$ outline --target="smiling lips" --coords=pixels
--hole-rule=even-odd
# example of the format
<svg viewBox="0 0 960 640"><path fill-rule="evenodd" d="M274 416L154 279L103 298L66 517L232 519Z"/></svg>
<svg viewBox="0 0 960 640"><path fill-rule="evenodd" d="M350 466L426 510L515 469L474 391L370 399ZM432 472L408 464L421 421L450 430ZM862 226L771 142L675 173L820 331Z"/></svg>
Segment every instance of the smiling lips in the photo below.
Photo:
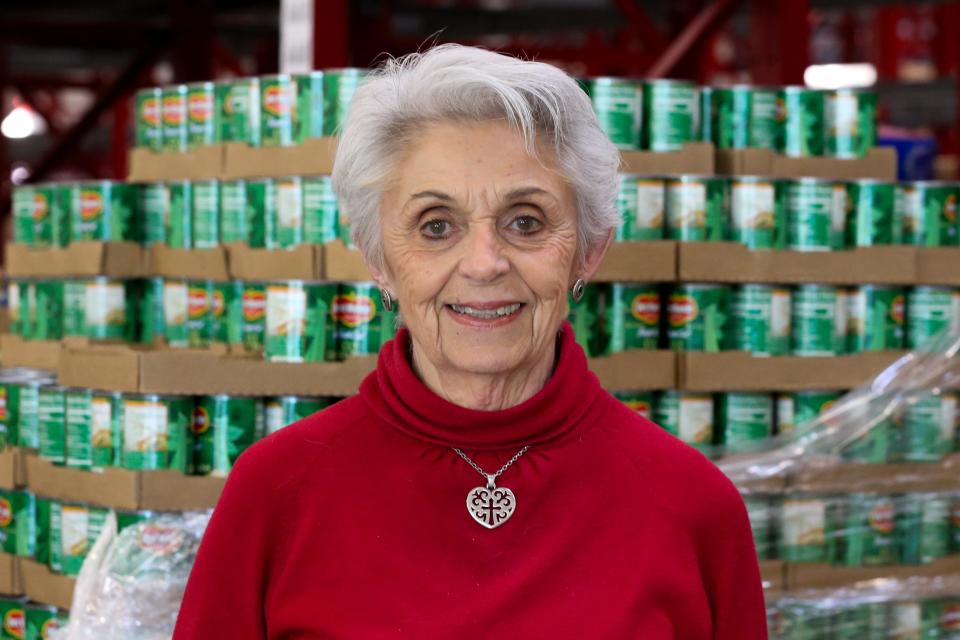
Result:
<svg viewBox="0 0 960 640"><path fill-rule="evenodd" d="M504 325L516 319L525 305L519 302L503 301L495 301L491 302L472 302L460 304L448 304L444 306L452 317L459 323L476 327L496 327Z"/></svg>

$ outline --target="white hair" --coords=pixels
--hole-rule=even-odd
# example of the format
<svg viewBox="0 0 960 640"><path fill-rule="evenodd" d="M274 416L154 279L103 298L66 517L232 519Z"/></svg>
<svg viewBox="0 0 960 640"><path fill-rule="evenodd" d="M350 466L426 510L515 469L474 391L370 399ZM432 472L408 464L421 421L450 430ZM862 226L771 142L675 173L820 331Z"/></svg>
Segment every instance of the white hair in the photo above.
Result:
<svg viewBox="0 0 960 640"><path fill-rule="evenodd" d="M379 210L397 156L425 126L442 122L505 120L522 134L527 152L535 156L537 146L546 144L555 154L560 171L577 196L577 256L583 257L585 249L603 241L620 220L616 204L620 155L599 125L589 98L574 79L553 65L523 60L478 48L449 43L398 58L390 58L364 80L352 99L340 136L332 178L339 205L349 223L353 240L373 265L383 266Z"/></svg>

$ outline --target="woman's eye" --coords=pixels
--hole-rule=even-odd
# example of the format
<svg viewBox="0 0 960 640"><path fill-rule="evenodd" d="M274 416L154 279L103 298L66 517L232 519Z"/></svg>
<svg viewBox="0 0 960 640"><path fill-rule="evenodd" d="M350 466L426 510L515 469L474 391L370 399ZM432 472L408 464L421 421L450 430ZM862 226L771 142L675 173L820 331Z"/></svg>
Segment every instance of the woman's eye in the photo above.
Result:
<svg viewBox="0 0 960 640"><path fill-rule="evenodd" d="M543 225L541 221L535 217L531 216L519 216L511 222L510 227L511 227L522 234L532 234L540 230Z"/></svg>
<svg viewBox="0 0 960 640"><path fill-rule="evenodd" d="M448 221L439 219L435 219L427 222L421 226L421 231L426 237L434 239L446 237L452 227Z"/></svg>

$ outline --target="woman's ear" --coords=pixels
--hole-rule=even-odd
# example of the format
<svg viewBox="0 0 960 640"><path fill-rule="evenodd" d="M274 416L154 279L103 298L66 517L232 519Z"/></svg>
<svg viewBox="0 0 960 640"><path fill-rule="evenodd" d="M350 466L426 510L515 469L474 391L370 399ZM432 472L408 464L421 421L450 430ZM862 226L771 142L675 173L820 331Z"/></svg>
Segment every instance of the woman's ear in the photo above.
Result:
<svg viewBox="0 0 960 640"><path fill-rule="evenodd" d="M586 250L581 262L581 268L579 277L586 281L591 281L606 253L614 237L614 229L611 228L605 238L601 241L595 243Z"/></svg>
<svg viewBox="0 0 960 640"><path fill-rule="evenodd" d="M395 300L396 298L396 292L390 282L391 279L386 272L387 270L371 263L364 253L364 262L371 274L374 281L380 289L386 289Z"/></svg>

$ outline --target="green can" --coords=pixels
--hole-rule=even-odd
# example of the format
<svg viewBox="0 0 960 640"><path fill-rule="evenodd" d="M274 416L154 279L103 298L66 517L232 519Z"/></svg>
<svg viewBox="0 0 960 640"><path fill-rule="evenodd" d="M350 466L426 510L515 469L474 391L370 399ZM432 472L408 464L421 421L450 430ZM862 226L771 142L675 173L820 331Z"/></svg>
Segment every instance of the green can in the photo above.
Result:
<svg viewBox="0 0 960 640"><path fill-rule="evenodd" d="M614 240L619 241L641 241L662 239L664 234L665 181L661 178L651 177L643 177L633 174L619 174L617 203L622 222L616 230Z"/></svg>
<svg viewBox="0 0 960 640"><path fill-rule="evenodd" d="M788 355L790 351L791 329L791 293L788 288L775 286L755 284L746 284L735 288L732 295L729 340L729 349L752 352L756 356L777 356Z"/></svg>
<svg viewBox="0 0 960 640"><path fill-rule="evenodd" d="M21 296L21 290L26 290L26 283L20 281L8 280L6 287L6 294L8 325L8 330L11 334L25 336L30 332L25 331L26 317L30 314L26 306L26 295Z"/></svg>
<svg viewBox="0 0 960 640"><path fill-rule="evenodd" d="M297 82L294 76L286 74L260 77L259 83L259 109L260 118L259 125L261 145L265 147L290 146L297 143L297 133L299 117L297 95Z"/></svg>
<svg viewBox="0 0 960 640"><path fill-rule="evenodd" d="M274 193L274 181L270 179L260 179L258 180L248 180L246 186L246 204L247 214L246 218L247 230L246 242L250 247L261 248L265 246L266 224L266 218L275 200Z"/></svg>
<svg viewBox="0 0 960 640"><path fill-rule="evenodd" d="M90 400L90 440L89 445L91 453L90 457L92 469L97 470L112 466L120 466L122 461L122 432L123 426L121 420L122 394L114 392L92 392Z"/></svg>
<svg viewBox="0 0 960 640"><path fill-rule="evenodd" d="M267 296L265 284L242 282L242 291L241 307L242 321L240 335L241 344L246 352L253 353L262 353L264 349L266 330Z"/></svg>
<svg viewBox="0 0 960 640"><path fill-rule="evenodd" d="M26 491L0 490L0 548L5 553L22 557L32 557L35 550L35 506L34 495Z"/></svg>
<svg viewBox="0 0 960 640"><path fill-rule="evenodd" d="M222 244L241 243L248 244L250 235L250 222L247 212L247 185L245 180L228 180L219 182L220 191L219 196L220 213L219 220L219 237Z"/></svg>
<svg viewBox="0 0 960 640"><path fill-rule="evenodd" d="M22 640L25 636L26 629L25 610L25 599L4 598L0 598L0 620L2 620L2 627L0 627L0 639L5 640L9 639Z"/></svg>
<svg viewBox="0 0 960 640"><path fill-rule="evenodd" d="M205 180L203 181L193 181L191 188L192 195L191 212L191 247L199 249L217 248L220 244L220 204L219 200L220 188L217 180Z"/></svg>
<svg viewBox="0 0 960 640"><path fill-rule="evenodd" d="M904 243L910 245L935 247L940 246L957 246L960 242L957 223L957 205L960 194L960 186L956 183L933 181L900 182L896 186L895 201L896 215L902 222Z"/></svg>
<svg viewBox="0 0 960 640"><path fill-rule="evenodd" d="M141 217L143 228L143 238L145 246L151 246L157 244L164 244L166 240L166 218L170 205L170 196L168 184L161 182L151 182L136 185L139 216Z"/></svg>
<svg viewBox="0 0 960 640"><path fill-rule="evenodd" d="M836 313L838 305L836 287L824 285L803 284L796 287L792 297L791 329L792 335L791 343L794 356L835 356L838 350Z"/></svg>
<svg viewBox="0 0 960 640"><path fill-rule="evenodd" d="M727 182L724 178L711 176L679 176L666 179L666 239L686 241L723 241L727 238L728 218L727 202L728 198Z"/></svg>
<svg viewBox="0 0 960 640"><path fill-rule="evenodd" d="M259 79L255 77L247 77L216 83L215 89L219 111L220 139L224 142L243 142L253 147L260 147L260 100Z"/></svg>
<svg viewBox="0 0 960 640"><path fill-rule="evenodd" d="M679 80L660 79L645 81L643 87L643 122L644 126L643 143L644 148L653 151L677 151L686 143L694 140L699 116L698 112L699 102L698 90L693 83Z"/></svg>
<svg viewBox="0 0 960 640"><path fill-rule="evenodd" d="M19 186L14 188L12 200L14 224L13 230L15 243L38 247L46 247L54 245L54 235L56 204L55 199L56 191L51 185L39 184L41 185Z"/></svg>
<svg viewBox="0 0 960 640"><path fill-rule="evenodd" d="M87 555L102 531L108 512L104 509L80 505L66 504L56 505L52 508L59 513L59 558L62 574L70 576L77 576Z"/></svg>
<svg viewBox="0 0 960 640"><path fill-rule="evenodd" d="M660 295L655 285L636 283L612 283L607 290L605 310L605 325L607 341L605 353L609 354L632 350L656 350L659 344L661 313Z"/></svg>
<svg viewBox="0 0 960 640"><path fill-rule="evenodd" d="M759 560L766 560L773 559L776 554L775 538L776 524L776 512L772 500L767 496L747 496L743 497L747 510L754 542Z"/></svg>
<svg viewBox="0 0 960 640"><path fill-rule="evenodd" d="M189 146L187 107L188 85L176 85L163 88L161 96L162 141L163 151L182 152L187 150Z"/></svg>
<svg viewBox="0 0 960 640"><path fill-rule="evenodd" d="M792 404L793 422L798 428L815 420L823 413L830 409L841 397L841 392L830 390L814 390L812 391L801 391L792 393L785 396L785 400Z"/></svg>
<svg viewBox="0 0 960 640"><path fill-rule="evenodd" d="M189 310L189 288L187 282L179 280L165 280L163 287L164 337L168 346L175 347L187 347L189 343L187 319Z"/></svg>
<svg viewBox="0 0 960 640"><path fill-rule="evenodd" d="M161 116L162 110L162 90L158 87L149 87L137 91L135 95L135 110L134 143L135 147L160 152L163 148L163 125Z"/></svg>
<svg viewBox="0 0 960 640"><path fill-rule="evenodd" d="M303 242L310 244L324 244L333 241L339 237L338 219L339 215L338 205L330 176L302 177L303 235Z"/></svg>
<svg viewBox="0 0 960 640"><path fill-rule="evenodd" d="M198 474L226 477L239 455L264 435L264 413L263 402L260 398L236 397L221 394L198 399L193 418L193 435L196 443L195 470Z"/></svg>
<svg viewBox="0 0 960 640"><path fill-rule="evenodd" d="M710 284L678 284L673 287L667 299L668 337L671 349L678 350L703 351L713 352L720 351L725 340L730 313L731 288L726 286Z"/></svg>
<svg viewBox="0 0 960 640"><path fill-rule="evenodd" d="M904 345L905 303L905 296L903 288L877 285L864 285L852 291L849 298L848 337L848 352L875 351L902 349Z"/></svg>
<svg viewBox="0 0 960 640"><path fill-rule="evenodd" d="M49 565L50 561L51 512L51 501L41 496L35 496L34 501L34 521L33 530L35 535L34 542L34 560L39 563Z"/></svg>
<svg viewBox="0 0 960 640"><path fill-rule="evenodd" d="M928 395L921 398L904 411L898 446L899 459L914 462L936 462L953 451L956 428L957 396L953 393L943 393L939 395Z"/></svg>
<svg viewBox="0 0 960 640"><path fill-rule="evenodd" d="M903 564L926 564L950 554L950 526L951 506L948 493L909 493L901 497L897 515L897 524L899 544L899 561Z"/></svg>
<svg viewBox="0 0 960 640"><path fill-rule="evenodd" d="M85 335L91 339L133 341L136 329L136 308L137 302L133 287L128 285L129 281L115 280L103 277L95 277L85 282Z"/></svg>
<svg viewBox="0 0 960 640"><path fill-rule="evenodd" d="M339 283L332 307L332 320L335 327L334 341L327 341L327 349L326 356L328 361L335 352L337 360L345 360L351 357L377 354L382 346L394 336L396 328L396 311L386 311L383 306L377 285L372 282L355 282L353 283Z"/></svg>
<svg viewBox="0 0 960 640"><path fill-rule="evenodd" d="M211 313L213 325L213 341L225 344L238 344L242 343L243 283L238 281L214 282L213 284Z"/></svg>
<svg viewBox="0 0 960 640"><path fill-rule="evenodd" d="M778 96L777 89L766 87L752 87L751 97L750 147L770 149L776 149L779 126L778 119Z"/></svg>
<svg viewBox="0 0 960 640"><path fill-rule="evenodd" d="M717 147L721 149L741 149L749 147L751 142L752 100L752 87L745 85L736 85L731 87L720 87L713 90L713 107L712 114L715 119L715 123L713 127L714 141Z"/></svg>
<svg viewBox="0 0 960 640"><path fill-rule="evenodd" d="M801 178L785 182L785 200L787 235L786 246L789 250L803 251L827 251L837 248L837 235L835 231L838 213L835 207L834 192L834 183L828 180L816 178ZM845 210L840 210L840 238L844 233L844 224Z"/></svg>
<svg viewBox="0 0 960 640"><path fill-rule="evenodd" d="M92 393L90 389L69 389L65 392L66 466L73 468L89 470L92 466Z"/></svg>
<svg viewBox="0 0 960 640"><path fill-rule="evenodd" d="M942 609L940 621L941 640L960 640L960 598L953 596L944 599L942 603Z"/></svg>
<svg viewBox="0 0 960 640"><path fill-rule="evenodd" d="M937 640L941 637L939 633L940 621L943 611L942 600L930 599L928 600L896 601L890 604L890 625L888 629L889 638L910 640L915 639L928 640Z"/></svg>
<svg viewBox="0 0 960 640"><path fill-rule="evenodd" d="M896 429L895 420L887 419L878 422L871 427L869 432L856 439L842 450L842 455L845 460L853 460L867 463L878 464L886 463L891 459Z"/></svg>
<svg viewBox="0 0 960 640"><path fill-rule="evenodd" d="M759 444L772 436L774 425L774 396L767 393L752 393L739 392L718 394L717 416L718 442L723 445L726 451L733 453L756 450Z"/></svg>
<svg viewBox="0 0 960 640"><path fill-rule="evenodd" d="M140 237L136 213L137 193L134 185L115 181L96 181L76 184L72 188L70 236L73 241L101 241L106 242L129 241L139 241Z"/></svg>
<svg viewBox="0 0 960 640"><path fill-rule="evenodd" d="M699 110L697 123L695 127L695 138L697 141L713 143L715 134L714 128L716 119L714 115L714 100L713 96L715 89L709 86L700 86L699 91L698 109Z"/></svg>
<svg viewBox="0 0 960 640"><path fill-rule="evenodd" d="M621 401L631 410L635 412L644 418L652 421L654 417L655 397L653 392L637 391L613 391L614 397Z"/></svg>
<svg viewBox="0 0 960 640"><path fill-rule="evenodd" d="M63 285L63 333L64 337L73 336L86 336L86 299L87 283L82 280L64 280Z"/></svg>
<svg viewBox="0 0 960 640"><path fill-rule="evenodd" d="M598 356L605 352L607 340L600 329L602 325L602 311L603 301L607 294L606 285L586 284L582 298L578 301L574 301L572 296L568 295L568 320L573 330L575 340L587 356L592 357Z"/></svg>
<svg viewBox="0 0 960 640"><path fill-rule="evenodd" d="M186 473L193 473L193 443L191 426L193 418L194 403L192 398L155 395L151 394L123 395L121 403L122 449L121 463L123 467L134 470L171 469Z"/></svg>
<svg viewBox="0 0 960 640"><path fill-rule="evenodd" d="M821 496L810 496L797 494L786 499L781 503L779 527L780 535L778 557L785 562L821 562L827 559L828 514L827 499Z"/></svg>
<svg viewBox="0 0 960 640"><path fill-rule="evenodd" d="M61 540L62 508L62 504L55 501L49 501L49 507L48 564L50 569L54 572L59 574L63 572L63 554Z"/></svg>
<svg viewBox="0 0 960 640"><path fill-rule="evenodd" d="M0 373L0 450L4 449L9 446L17 446L19 439L19 431L16 418L18 410L18 398L16 378Z"/></svg>
<svg viewBox="0 0 960 640"><path fill-rule="evenodd" d="M214 285L212 281L206 280L188 281L187 288L187 302L186 329L187 345L192 348L206 348L214 338Z"/></svg>
<svg viewBox="0 0 960 640"><path fill-rule="evenodd" d="M364 79L368 71L360 68L325 69L323 79L323 95L324 111L322 132L324 136L330 136L339 135L354 95Z"/></svg>
<svg viewBox="0 0 960 640"><path fill-rule="evenodd" d="M65 387L49 385L40 388L38 398L39 454L41 458L60 466L64 465L66 460L65 397Z"/></svg>
<svg viewBox="0 0 960 640"><path fill-rule="evenodd" d="M264 410L266 434L270 435L331 405L334 401L325 398L292 396L282 396L265 399Z"/></svg>
<svg viewBox="0 0 960 640"><path fill-rule="evenodd" d="M163 341L165 334L164 283L163 278L149 278L144 280L133 282L138 293L136 297L138 301L138 317L139 330L136 337L137 342L147 345L154 345Z"/></svg>
<svg viewBox="0 0 960 640"><path fill-rule="evenodd" d="M167 245L174 248L191 248L192 244L193 218L192 210L193 202L193 184L189 181L175 181L168 183L169 205L165 215L165 240Z"/></svg>
<svg viewBox="0 0 960 640"><path fill-rule="evenodd" d="M635 80L619 77L595 77L582 80L581 84L589 96L601 128L617 148L624 150L635 150L640 148L643 120L643 85Z"/></svg>
<svg viewBox="0 0 960 640"><path fill-rule="evenodd" d="M886 495L852 493L844 500L839 509L842 518L836 556L838 562L846 566L868 566L889 565L895 563L898 559L895 530L896 510L894 499Z"/></svg>
<svg viewBox="0 0 960 640"><path fill-rule="evenodd" d="M63 314L64 282L60 280L43 280L30 284L33 292L32 301L29 307L33 313L30 323L32 331L26 338L42 341L60 340L63 336Z"/></svg>
<svg viewBox="0 0 960 640"><path fill-rule="evenodd" d="M55 631L65 629L68 623L69 615L65 612L61 613L54 607L34 603L26 605L25 609L26 631L25 640L48 640L52 638Z"/></svg>
<svg viewBox="0 0 960 640"><path fill-rule="evenodd" d="M18 244L33 245L34 234L33 230L35 203L34 199L35 191L34 186L15 186L12 191L13 243Z"/></svg>
<svg viewBox="0 0 960 640"><path fill-rule="evenodd" d="M842 158L863 158L876 143L877 137L876 113L877 109L877 93L846 88L827 92L824 99L825 141L826 155Z"/></svg>
<svg viewBox="0 0 960 640"><path fill-rule="evenodd" d="M731 239L753 249L782 249L786 247L787 237L785 191L781 182L775 179L758 176L737 176L730 179L730 199Z"/></svg>
<svg viewBox="0 0 960 640"><path fill-rule="evenodd" d="M323 136L324 118L324 89L325 71L313 71L299 75L295 76L297 92L297 111L298 119L296 125L295 133L297 144L311 138L318 138Z"/></svg>
<svg viewBox="0 0 960 640"><path fill-rule="evenodd" d="M902 243L903 224L896 216L900 213L895 206L895 183L885 181L864 179L847 182L847 188L849 213L847 217L847 233L849 246L856 247L896 244Z"/></svg>
<svg viewBox="0 0 960 640"><path fill-rule="evenodd" d="M655 422L667 431L684 442L699 449L709 448L712 444L714 436L714 400L712 394L678 391L663 391L657 398L655 409Z"/></svg>
<svg viewBox="0 0 960 640"><path fill-rule="evenodd" d="M824 92L801 86L787 86L779 89L777 101L778 138L777 149L780 153L792 157L823 156L824 146Z"/></svg>
<svg viewBox="0 0 960 640"><path fill-rule="evenodd" d="M268 205L265 211L265 246L269 249L279 249L293 247L304 243L304 211L302 178L295 177L279 178L273 181L271 190L272 200Z"/></svg>
<svg viewBox="0 0 960 640"><path fill-rule="evenodd" d="M33 379L21 382L16 385L18 398L18 414L16 418L19 440L19 446L30 449L39 449L41 440L40 403L40 389L50 382L49 378L38 377ZM47 413L48 417L54 407L48 407Z"/></svg>
<svg viewBox="0 0 960 640"><path fill-rule="evenodd" d="M265 355L268 360L292 362L333 360L337 351L335 322L333 314L335 301L337 297L337 285L333 283L312 284L300 281L270 283L266 288L265 341Z"/></svg>
<svg viewBox="0 0 960 640"><path fill-rule="evenodd" d="M218 120L219 112L215 90L215 86L213 82L206 81L188 84L187 89L187 142L189 149L214 144L220 142L220 126Z"/></svg>

